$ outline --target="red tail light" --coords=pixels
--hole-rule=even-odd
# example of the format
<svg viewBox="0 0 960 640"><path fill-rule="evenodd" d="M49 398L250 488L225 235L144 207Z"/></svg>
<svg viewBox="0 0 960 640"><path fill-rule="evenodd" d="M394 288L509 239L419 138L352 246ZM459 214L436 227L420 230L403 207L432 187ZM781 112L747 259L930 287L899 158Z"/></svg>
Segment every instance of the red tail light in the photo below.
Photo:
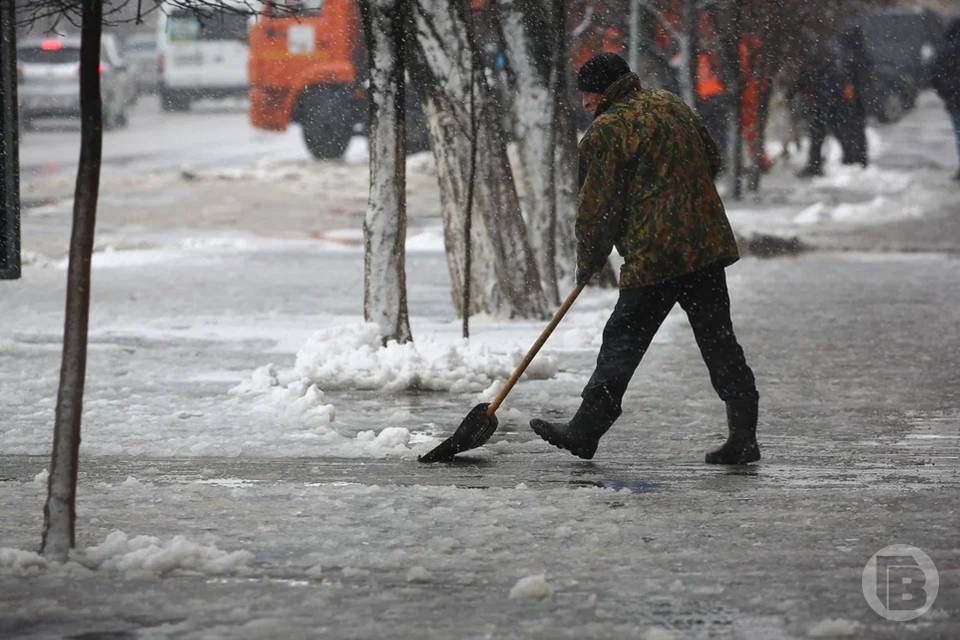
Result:
<svg viewBox="0 0 960 640"><path fill-rule="evenodd" d="M22 65L18 64L17 67L17 80L18 84L24 81L24 73Z"/></svg>
<svg viewBox="0 0 960 640"><path fill-rule="evenodd" d="M53 51L59 51L63 49L63 42L59 40L53 39L46 39L41 42L40 47L41 50L50 52Z"/></svg>
<svg viewBox="0 0 960 640"><path fill-rule="evenodd" d="M162 53L158 53L157 61L158 65L158 73L162 75L164 71L165 63L165 55Z"/></svg>

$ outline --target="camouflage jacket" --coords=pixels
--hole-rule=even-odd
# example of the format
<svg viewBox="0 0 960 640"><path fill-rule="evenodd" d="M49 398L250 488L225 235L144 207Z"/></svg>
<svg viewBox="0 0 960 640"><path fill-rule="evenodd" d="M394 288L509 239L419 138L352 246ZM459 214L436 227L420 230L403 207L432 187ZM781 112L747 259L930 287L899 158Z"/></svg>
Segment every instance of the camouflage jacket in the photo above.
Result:
<svg viewBox="0 0 960 640"><path fill-rule="evenodd" d="M615 245L625 261L620 274L621 289L652 285L713 265L730 265L739 258L736 241L713 180L722 165L719 151L697 114L670 92L642 89L638 77L632 73L616 81L605 93L594 120L579 145L579 195L576 223L578 274L597 272Z"/></svg>

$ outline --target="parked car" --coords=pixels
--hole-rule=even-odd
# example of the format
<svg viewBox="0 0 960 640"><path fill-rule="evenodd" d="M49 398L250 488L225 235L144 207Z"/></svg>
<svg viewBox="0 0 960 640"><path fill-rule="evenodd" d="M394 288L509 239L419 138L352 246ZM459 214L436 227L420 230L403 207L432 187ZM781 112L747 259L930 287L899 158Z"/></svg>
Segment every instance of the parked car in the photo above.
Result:
<svg viewBox="0 0 960 640"><path fill-rule="evenodd" d="M871 86L865 89L865 100L868 113L882 122L894 122L914 106L919 91L929 86L930 68L942 41L944 22L938 14L929 10L886 10L863 13L848 21L843 28L858 27L862 30L867 51L875 65Z"/></svg>
<svg viewBox="0 0 960 640"><path fill-rule="evenodd" d="M67 37L26 39L17 45L17 70L20 120L24 129L29 129L36 118L53 117L80 117L79 81L80 59L80 36ZM101 43L101 57L100 70L104 128L113 128L127 125L127 109L136 100L136 87L132 76L120 56L116 38L113 34L104 34Z"/></svg>
<svg viewBox="0 0 960 640"><path fill-rule="evenodd" d="M169 111L189 110L191 101L202 98L220 98L232 96L246 96L248 89L247 63L248 55L247 41L249 17L229 9L235 5L238 9L247 8L250 3L246 0L223 0L199 17L196 12L168 3L159 14L157 40L159 80L158 85L162 109Z"/></svg>
<svg viewBox="0 0 960 640"><path fill-rule="evenodd" d="M142 32L129 35L125 41L124 55L136 79L136 85L139 93L152 93L156 91L158 82L158 58L156 34L151 32L147 33Z"/></svg>

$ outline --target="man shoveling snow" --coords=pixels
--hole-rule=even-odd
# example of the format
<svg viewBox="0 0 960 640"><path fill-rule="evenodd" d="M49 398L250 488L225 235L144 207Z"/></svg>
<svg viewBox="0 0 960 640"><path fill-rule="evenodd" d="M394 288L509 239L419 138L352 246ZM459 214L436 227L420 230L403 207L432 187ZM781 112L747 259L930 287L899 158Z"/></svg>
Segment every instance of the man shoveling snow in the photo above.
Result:
<svg viewBox="0 0 960 640"><path fill-rule="evenodd" d="M600 438L621 414L621 399L648 346L672 307L678 302L687 314L715 389L727 408L729 438L722 447L705 455L707 464L744 464L761 459L756 437L758 397L753 375L733 331L724 269L739 258L736 242L714 182L721 165L720 153L698 115L668 91L642 89L639 79L620 56L605 53L588 60L576 77L584 108L594 114L594 120L579 146L579 201L576 221L578 285L586 283L604 264L615 246L625 261L620 273L620 297L606 325L595 371L582 392L582 405L569 423L555 424L539 419L531 420L531 428L545 440L586 460L593 457Z"/></svg>

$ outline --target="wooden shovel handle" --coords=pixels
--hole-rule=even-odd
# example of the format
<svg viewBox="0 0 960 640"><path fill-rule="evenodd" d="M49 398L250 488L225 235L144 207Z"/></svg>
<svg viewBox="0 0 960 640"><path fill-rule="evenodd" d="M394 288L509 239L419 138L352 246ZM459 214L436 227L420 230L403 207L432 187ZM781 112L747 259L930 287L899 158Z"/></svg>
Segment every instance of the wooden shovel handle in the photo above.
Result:
<svg viewBox="0 0 960 640"><path fill-rule="evenodd" d="M485 412L488 417L494 415L500 406L556 327L584 288L585 284L578 284L567 297L547 326L543 330L535 343L526 354L496 397L490 404Z"/></svg>

